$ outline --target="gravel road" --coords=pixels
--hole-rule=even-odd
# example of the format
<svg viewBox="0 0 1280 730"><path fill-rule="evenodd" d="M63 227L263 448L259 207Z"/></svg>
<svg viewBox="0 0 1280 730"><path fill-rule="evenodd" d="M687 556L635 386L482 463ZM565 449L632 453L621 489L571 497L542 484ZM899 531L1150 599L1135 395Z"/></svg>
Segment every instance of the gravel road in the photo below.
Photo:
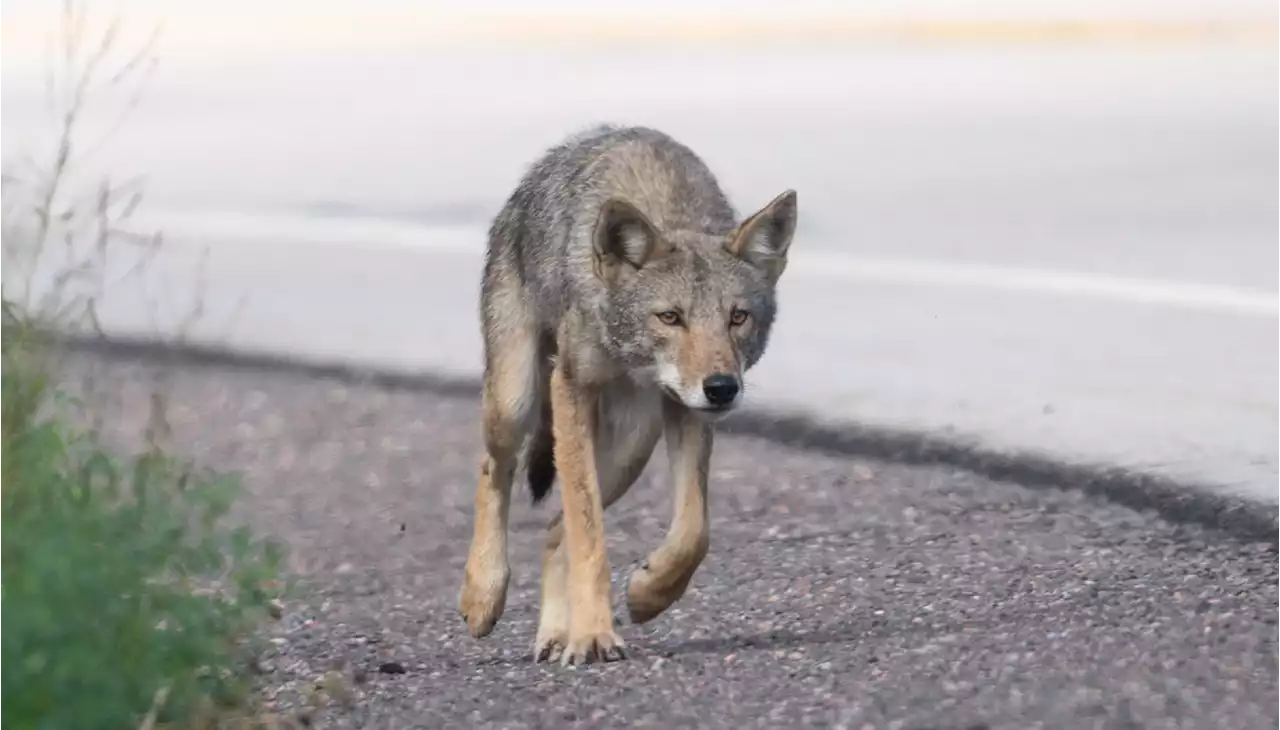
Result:
<svg viewBox="0 0 1280 730"><path fill-rule="evenodd" d="M558 499L535 509L521 492L511 513L513 580L505 616L490 638L471 640L454 607L469 534L470 499L480 452L477 399L470 393L397 388L273 369L187 362L169 372L175 448L210 465L242 472L250 492L244 515L291 545L291 566L304 580L306 592L271 629L274 647L259 663L270 704L296 725L324 728L564 727L945 729L1012 728L1275 728L1277 724L1277 556L1275 541L1257 542L1191 524L1178 524L1073 490L1031 489L949 468L906 466L808 452L749 437L720 438L712 465L712 550L687 595L666 615L643 627L620 625L631 659L617 664L568 669L532 664L540 533ZM647 475L608 515L615 588L663 535L670 510L661 449ZM130 356L78 353L69 361L73 374L93 373L115 437L140 433L157 364ZM339 675L315 695L316 680L332 670Z"/></svg>

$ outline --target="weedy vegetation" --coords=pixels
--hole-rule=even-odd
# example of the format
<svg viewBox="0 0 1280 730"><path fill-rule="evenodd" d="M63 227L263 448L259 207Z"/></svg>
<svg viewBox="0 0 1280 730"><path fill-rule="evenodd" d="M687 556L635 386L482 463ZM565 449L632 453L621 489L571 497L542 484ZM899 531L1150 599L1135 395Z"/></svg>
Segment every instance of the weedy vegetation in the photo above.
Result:
<svg viewBox="0 0 1280 730"><path fill-rule="evenodd" d="M260 724L253 707L251 672L255 631L274 608L281 584L282 549L227 519L239 489L235 479L203 469L173 454L166 442L164 382L157 381L143 450L121 454L98 437L102 424L92 405L92 381L70 389L62 381L65 336L104 337L99 308L114 285L143 271L164 242L157 233L135 231L130 220L143 199L139 180L90 179L82 162L96 150L79 135L82 117L97 94L124 95L124 112L131 110L156 64L150 41L138 52L116 61L120 24L112 23L91 42L88 15L79 3L67 1L52 46L47 84L52 139L41 155L5 162L3 198L3 350L0 365L2 600L3 725L11 730L228 727Z"/></svg>

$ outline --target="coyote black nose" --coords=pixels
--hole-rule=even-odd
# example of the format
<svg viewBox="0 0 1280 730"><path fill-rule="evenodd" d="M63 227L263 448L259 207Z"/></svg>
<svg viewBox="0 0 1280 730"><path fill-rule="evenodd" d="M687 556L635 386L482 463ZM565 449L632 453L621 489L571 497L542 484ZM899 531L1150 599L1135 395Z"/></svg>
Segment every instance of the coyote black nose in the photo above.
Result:
<svg viewBox="0 0 1280 730"><path fill-rule="evenodd" d="M711 405L719 407L730 404L739 392L740 386L736 376L725 374L717 374L706 378L703 383L703 390L708 401Z"/></svg>

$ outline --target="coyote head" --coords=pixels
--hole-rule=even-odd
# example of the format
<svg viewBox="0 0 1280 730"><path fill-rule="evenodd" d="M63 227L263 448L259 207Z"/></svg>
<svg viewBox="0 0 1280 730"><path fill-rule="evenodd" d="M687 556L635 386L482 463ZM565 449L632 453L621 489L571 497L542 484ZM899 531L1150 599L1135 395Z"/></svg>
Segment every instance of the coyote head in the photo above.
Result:
<svg viewBox="0 0 1280 730"><path fill-rule="evenodd" d="M789 189L725 235L686 230L661 233L639 209L621 199L611 199L602 206L594 231L594 271L606 284L603 316L607 349L634 377L654 380L669 396L690 409L716 418L742 403L742 374L756 363L764 352L776 311L775 286L784 269L797 218L797 194Z"/></svg>

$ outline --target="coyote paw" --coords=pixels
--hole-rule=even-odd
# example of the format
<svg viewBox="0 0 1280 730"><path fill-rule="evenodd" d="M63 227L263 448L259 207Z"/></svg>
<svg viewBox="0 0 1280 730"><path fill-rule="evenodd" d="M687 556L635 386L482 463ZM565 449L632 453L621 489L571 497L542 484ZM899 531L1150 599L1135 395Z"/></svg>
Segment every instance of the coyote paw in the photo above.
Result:
<svg viewBox="0 0 1280 730"><path fill-rule="evenodd" d="M482 638L490 633L504 612L509 571L504 567L487 570L474 569L468 566L459 602L459 610L468 627L469 633L476 638Z"/></svg>
<svg viewBox="0 0 1280 730"><path fill-rule="evenodd" d="M625 659L625 643L611 630L604 632L592 633L571 637L563 650L560 660L562 665L585 664L596 661L610 662Z"/></svg>
<svg viewBox="0 0 1280 730"><path fill-rule="evenodd" d="M550 663L560 659L568 642L568 633L562 630L546 631L540 629L534 643L534 663L546 662Z"/></svg>
<svg viewBox="0 0 1280 730"><path fill-rule="evenodd" d="M646 563L634 571L628 581L627 592L628 611L632 622L636 624L642 624L651 620L661 614L677 600L683 592L684 585L669 587L664 591L655 579Z"/></svg>

